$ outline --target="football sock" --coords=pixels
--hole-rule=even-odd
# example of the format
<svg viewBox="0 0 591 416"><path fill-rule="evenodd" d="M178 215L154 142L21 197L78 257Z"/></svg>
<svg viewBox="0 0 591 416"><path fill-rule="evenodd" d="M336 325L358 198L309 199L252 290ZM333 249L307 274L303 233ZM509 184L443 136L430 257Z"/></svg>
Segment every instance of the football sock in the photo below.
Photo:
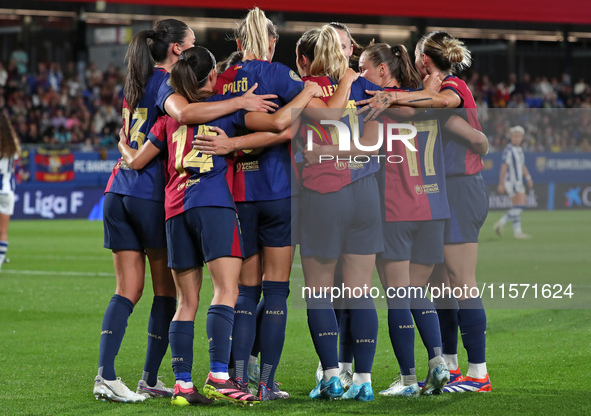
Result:
<svg viewBox="0 0 591 416"><path fill-rule="evenodd" d="M101 331L99 355L99 373L105 380L113 380L117 379L114 364L115 358L119 351L125 332L129 316L133 312L134 306L131 300L119 295L115 294L111 299L104 314Z"/></svg>
<svg viewBox="0 0 591 416"><path fill-rule="evenodd" d="M260 334L261 321L264 314L265 304L265 300L263 297L258 303L256 310L256 333L250 355L256 357L258 357L260 350L261 332Z"/></svg>
<svg viewBox="0 0 591 416"><path fill-rule="evenodd" d="M158 380L158 372L169 343L168 335L170 323L174 316L176 309L176 299L173 297L159 296L154 296L148 326L148 339L145 364L142 378L150 386L155 386Z"/></svg>
<svg viewBox="0 0 591 416"><path fill-rule="evenodd" d="M177 379L176 381L175 379L175 384L179 384L181 388L185 389L189 389L194 387L193 383L190 381L185 381L181 379ZM190 378L190 373L188 373L189 375L189 380Z"/></svg>
<svg viewBox="0 0 591 416"><path fill-rule="evenodd" d="M363 383L370 382L371 384L371 373L359 373L355 372L353 375L353 384L358 385L365 384Z"/></svg>
<svg viewBox="0 0 591 416"><path fill-rule="evenodd" d="M458 313L460 330L465 350L466 349L469 363L486 363L485 349L486 345L486 331L487 321L481 297L479 297L458 301L459 309Z"/></svg>
<svg viewBox="0 0 591 416"><path fill-rule="evenodd" d="M415 328L410 308L410 298L407 286L404 297L387 297L388 313L388 323L390 339L396 358L397 358L402 376L414 375L415 365L414 350ZM386 288L386 293L393 292L396 288Z"/></svg>
<svg viewBox="0 0 591 416"><path fill-rule="evenodd" d="M285 339L285 334L287 318L287 299L289 295L289 282L284 282L264 281L262 284L262 289L265 300L265 307L261 322L260 329L265 338L260 344L261 354L261 370L260 382L271 388L274 386L274 376L279 363Z"/></svg>
<svg viewBox="0 0 591 416"><path fill-rule="evenodd" d="M511 211L513 211L513 213L511 217L513 228L514 234L521 234L522 232L520 215L524 208L523 206L515 206L511 208Z"/></svg>
<svg viewBox="0 0 591 416"><path fill-rule="evenodd" d="M372 297L355 298L347 299L347 305L350 316L350 330L353 341L353 348L355 364L355 373L371 373L376 350L376 343L378 332L378 317Z"/></svg>
<svg viewBox="0 0 591 416"><path fill-rule="evenodd" d="M6 256L8 245L8 241L0 241L0 270L6 258Z"/></svg>
<svg viewBox="0 0 591 416"><path fill-rule="evenodd" d="M442 354L441 336L437 314L432 301L425 296L424 288L414 287L415 291L413 296L411 296L411 311L423 343L427 350L429 360Z"/></svg>
<svg viewBox="0 0 591 416"><path fill-rule="evenodd" d="M228 379L228 368L232 339L232 333L235 313L234 309L226 305L211 305L208 310L206 322L206 330L209 343L210 371L218 375L213 377L217 378Z"/></svg>
<svg viewBox="0 0 591 416"><path fill-rule="evenodd" d="M342 373L348 371L352 373L353 373L352 368L352 362L339 362L339 372Z"/></svg>
<svg viewBox="0 0 591 416"><path fill-rule="evenodd" d="M306 298L307 306L307 310L308 324L312 340L316 351L326 375L326 371L330 369L336 369L338 374L338 354L337 350L338 330L336 319L330 298L324 297L317 298L313 297Z"/></svg>
<svg viewBox="0 0 591 416"><path fill-rule="evenodd" d="M459 367L457 354L443 354L443 358L447 366L450 371L454 371L458 369Z"/></svg>
<svg viewBox="0 0 591 416"><path fill-rule="evenodd" d="M324 370L323 376L323 380L326 382L327 382L333 377L338 377L339 375L339 370L336 368L330 368L332 369L328 369Z"/></svg>
<svg viewBox="0 0 591 416"><path fill-rule="evenodd" d="M468 369L467 376L470 377L474 378L479 379L485 378L487 373L487 368L486 363L468 363Z"/></svg>
<svg viewBox="0 0 591 416"><path fill-rule="evenodd" d="M401 375L401 380L403 385L405 386L409 386L413 384L417 383L417 378L415 373L415 369L413 368L412 370L412 374L406 375Z"/></svg>
<svg viewBox="0 0 591 416"><path fill-rule="evenodd" d="M434 299L434 305L437 311L442 343L442 351L444 355L457 355L458 331L458 305L456 299L453 297L442 297Z"/></svg>
<svg viewBox="0 0 591 416"><path fill-rule="evenodd" d="M339 325L339 362L348 363L352 363L353 361L354 353L353 348L354 342L353 338L351 334L350 313L350 309L341 309L341 317L340 322L337 316L337 321Z"/></svg>
<svg viewBox="0 0 591 416"><path fill-rule="evenodd" d="M193 358L194 321L171 321L169 329L169 336L173 370L176 381L181 380L187 382L191 382L191 374Z"/></svg>
<svg viewBox="0 0 591 416"><path fill-rule="evenodd" d="M247 286L239 285L239 295L234 310L234 320L231 345L232 357L234 361L235 377L240 378L244 383L248 383L247 363L249 358L257 329L256 326L256 311L261 292L261 286Z"/></svg>

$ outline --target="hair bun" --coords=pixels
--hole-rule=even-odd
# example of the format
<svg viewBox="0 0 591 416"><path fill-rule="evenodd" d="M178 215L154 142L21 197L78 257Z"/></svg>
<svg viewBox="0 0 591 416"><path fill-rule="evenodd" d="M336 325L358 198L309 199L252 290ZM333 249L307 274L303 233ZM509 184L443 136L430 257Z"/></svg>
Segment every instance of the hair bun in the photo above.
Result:
<svg viewBox="0 0 591 416"><path fill-rule="evenodd" d="M150 39L154 39L156 35L156 32L153 30L151 29L146 31L146 36Z"/></svg>

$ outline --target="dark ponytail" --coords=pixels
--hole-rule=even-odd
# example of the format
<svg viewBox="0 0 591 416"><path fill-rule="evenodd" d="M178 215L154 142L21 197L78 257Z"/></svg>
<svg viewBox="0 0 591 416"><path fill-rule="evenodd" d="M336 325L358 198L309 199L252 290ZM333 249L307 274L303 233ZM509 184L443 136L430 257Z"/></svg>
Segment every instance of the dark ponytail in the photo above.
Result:
<svg viewBox="0 0 591 416"><path fill-rule="evenodd" d="M153 29L141 31L135 35L130 44L125 57L127 64L127 72L125 78L124 95L128 105L132 110L136 108L141 98L145 92L145 87L153 73L153 68L156 63L165 61L168 56L169 47L171 43L177 43L182 44L187 33L188 27L185 23L175 19L166 19L156 23Z"/></svg>
<svg viewBox="0 0 591 416"><path fill-rule="evenodd" d="M187 49L180 54L179 59L172 68L171 75L171 85L175 91L184 97L190 102L200 102L214 95L216 92L201 90L206 85L210 72L216 68L216 62L214 57L209 50L200 46Z"/></svg>
<svg viewBox="0 0 591 416"><path fill-rule="evenodd" d="M418 88L421 82L421 78L415 69L405 46L403 45L397 45L392 47L384 43L372 44L365 48L364 53L367 59L373 63L376 67L383 63L387 67L391 77L396 78L401 87L409 87L414 89Z"/></svg>

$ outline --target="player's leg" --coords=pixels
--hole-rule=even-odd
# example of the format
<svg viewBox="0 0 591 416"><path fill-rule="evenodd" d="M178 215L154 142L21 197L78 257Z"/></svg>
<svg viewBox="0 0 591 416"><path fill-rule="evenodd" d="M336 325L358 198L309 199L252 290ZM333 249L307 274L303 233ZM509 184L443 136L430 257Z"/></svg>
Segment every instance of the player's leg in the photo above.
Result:
<svg viewBox="0 0 591 416"><path fill-rule="evenodd" d="M240 271L239 282L239 294L236 302L232 340L232 356L235 378L244 385L248 385L248 364L257 329L256 324L256 312L261 293L262 266L259 253L258 230L258 208L255 202L241 202L236 204L243 238L245 258Z"/></svg>
<svg viewBox="0 0 591 416"><path fill-rule="evenodd" d="M515 214L514 208L512 205L503 216L493 225L493 229L499 237L503 235L503 228L507 222L512 222ZM515 185L511 182L505 182L504 185L505 192L510 199L513 199L515 195Z"/></svg>
<svg viewBox="0 0 591 416"><path fill-rule="evenodd" d="M10 218L14 211L14 207L15 201L14 193L0 194L0 269L5 261L8 247L8 230Z"/></svg>
<svg viewBox="0 0 591 416"><path fill-rule="evenodd" d="M189 405L206 404L212 401L199 393L192 381L193 346L194 336L194 322L199 303L199 294L202 283L202 267L183 269L172 269L178 295L178 306L172 322L170 323L169 336L172 360L172 366L175 377L175 386L171 404L182 406Z"/></svg>
<svg viewBox="0 0 591 416"><path fill-rule="evenodd" d="M103 318L99 354L99 364L98 375L95 379L94 393L97 398L101 397L116 401L131 402L144 400L144 396L131 392L121 381L117 380L114 363L123 339L129 317L142 294L144 286L145 258L142 252L142 246L134 230L127 220L126 210L123 202L124 196L108 193L105 195L104 214L104 246L112 250L116 282L116 290L108 305Z"/></svg>
<svg viewBox="0 0 591 416"><path fill-rule="evenodd" d="M267 394L272 391L275 385L275 375L283 349L287 319L287 299L289 295L289 279L292 261L291 212L291 197L278 200L258 202L259 210L259 238L263 248L263 274L262 291L264 302L264 308L259 329L264 338L260 343L261 362L260 367L259 398L270 398L275 395Z"/></svg>
<svg viewBox="0 0 591 416"><path fill-rule="evenodd" d="M470 391L462 389L467 382L477 383L477 390L487 391L491 389L486 363L486 329L487 323L485 310L480 297L468 297L464 292L462 297L458 299L458 320L463 343L468 355L468 371L465 377L461 378L444 389L451 392ZM461 244L449 244L445 246L445 258L452 287L466 287L469 295L471 287L477 289L475 277L478 245L477 243L465 243ZM461 387L458 383L462 383Z"/></svg>
<svg viewBox="0 0 591 416"><path fill-rule="evenodd" d="M450 382L452 382L462 375L459 367L457 351L458 339L458 306L457 301L447 289L451 289L447 269L444 262L443 264L436 264L429 280L430 287L436 287L442 296L432 299L436 309L438 318L442 344L442 355L450 373Z"/></svg>

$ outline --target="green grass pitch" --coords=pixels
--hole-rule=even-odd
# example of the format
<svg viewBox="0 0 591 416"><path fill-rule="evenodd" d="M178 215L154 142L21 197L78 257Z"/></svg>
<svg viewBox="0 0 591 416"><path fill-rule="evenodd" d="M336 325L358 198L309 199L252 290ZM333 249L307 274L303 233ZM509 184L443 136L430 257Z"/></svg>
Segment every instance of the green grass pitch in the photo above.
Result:
<svg viewBox="0 0 591 416"><path fill-rule="evenodd" d="M10 226L9 263L4 265L0 277L0 415L215 415L244 414L384 415L388 414L491 415L591 414L589 378L591 366L591 315L590 304L591 279L589 258L591 213L583 211L531 212L522 214L524 231L533 234L532 240L513 240L508 224L504 238L498 239L490 229L501 213L492 211L482 231L477 275L480 282L503 283L573 284L572 302L514 299L498 304L485 300L488 306L487 359L494 391L484 394L470 393L408 399L379 397L376 392L387 387L398 372L388 335L385 309L379 310L380 328L373 377L376 400L369 403L342 401L333 402L311 401L306 396L314 386L313 376L318 362L308 331L305 309L294 307L290 310L285 347L277 378L292 396L289 400L266 403L250 408L236 407L228 403L217 403L208 407L173 408L167 400L153 400L140 404L124 404L96 401L92 393L93 379L97 372L98 349L102 316L115 287L111 254L102 247L102 223L86 221L13 221ZM125 338L116 362L117 374L134 390L142 371L146 345L146 328L152 293L148 277L144 295L130 318ZM197 315L193 375L197 387L204 381L209 368L204 320L211 294L211 286L206 280L202 292L202 305ZM416 357L418 377L425 377L428 359L417 333ZM167 386L174 384L168 352L160 372ZM300 296L301 270L296 264L293 274L292 301ZM579 309L541 309L551 305L574 306ZM460 366L466 370L466 355L460 345Z"/></svg>

